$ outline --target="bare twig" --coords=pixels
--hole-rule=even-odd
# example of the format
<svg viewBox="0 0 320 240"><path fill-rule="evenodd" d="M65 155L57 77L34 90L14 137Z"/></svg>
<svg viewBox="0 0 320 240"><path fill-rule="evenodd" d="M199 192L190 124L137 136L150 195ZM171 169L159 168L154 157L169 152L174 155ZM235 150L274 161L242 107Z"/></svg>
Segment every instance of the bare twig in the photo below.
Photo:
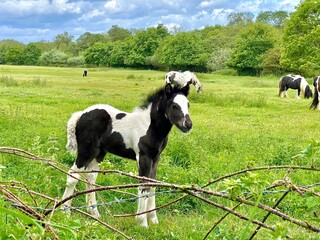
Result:
<svg viewBox="0 0 320 240"><path fill-rule="evenodd" d="M98 222L102 225L117 233L121 235L127 239L134 239L130 237L126 235L126 234L119 230L104 222L97 218L93 216L88 213L85 212L78 209L74 209L78 212L88 217L93 219Z"/></svg>
<svg viewBox="0 0 320 240"><path fill-rule="evenodd" d="M320 168L315 167L311 166L312 167L302 166L295 166L285 165L282 165L278 166L267 166L251 168L244 169L239 171L222 176L216 179L210 181L202 187L204 188L207 187L212 184L220 181L224 179L228 178L241 174L253 171L269 170L284 169L294 169L301 170L316 171L320 171Z"/></svg>
<svg viewBox="0 0 320 240"><path fill-rule="evenodd" d="M273 207L275 209L287 195L289 192L290 191L286 191L278 200ZM258 232L261 228L261 226L258 226L249 239L250 240L254 238L254 237ZM271 214L271 212L268 212L264 217L262 221L264 223Z"/></svg>

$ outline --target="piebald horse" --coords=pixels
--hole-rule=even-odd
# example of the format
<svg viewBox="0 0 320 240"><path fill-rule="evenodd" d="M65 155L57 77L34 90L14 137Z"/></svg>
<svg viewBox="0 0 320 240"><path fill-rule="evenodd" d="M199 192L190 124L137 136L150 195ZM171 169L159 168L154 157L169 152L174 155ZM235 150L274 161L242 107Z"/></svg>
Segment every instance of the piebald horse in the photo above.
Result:
<svg viewBox="0 0 320 240"><path fill-rule="evenodd" d="M297 98L301 99L300 98L300 92L301 92L303 97L309 99L307 98L311 98L313 94L305 78L299 75L287 75L282 77L281 76L279 83L279 97L288 97L287 91L289 88L298 90L297 94Z"/></svg>
<svg viewBox="0 0 320 240"><path fill-rule="evenodd" d="M92 106L82 111L74 113L69 120L67 126L67 149L73 152L77 152L77 156L75 162L69 171L67 178L66 188L62 198L64 199L72 195L78 180L82 176L76 171L91 170L99 170L99 164L104 158L107 153L111 153L126 158L137 161L139 176L156 179L156 172L160 155L166 146L168 139L168 135L173 125L186 134L192 127L192 122L189 113L189 102L187 98L189 91L189 84L183 87L172 87L169 83L147 98L142 106L138 107L134 111L130 113L119 110L109 105L105 105L101 104ZM155 209L156 205L154 196L155 188L151 187L138 187L138 214L144 212ZM136 220L141 226L148 227L148 219L155 224L159 222L155 210L151 212L137 215ZM86 195L87 204L89 205L88 209L93 216L100 217L97 207L95 191ZM97 173L85 173L85 179L91 184L87 184L87 189L93 189L97 177ZM64 204L66 208L71 207L71 199Z"/></svg>
<svg viewBox="0 0 320 240"><path fill-rule="evenodd" d="M171 71L166 74L165 79L167 84L171 83L177 86L182 87L183 87L187 85L192 84L195 86L197 92L201 92L202 88L202 85L199 80L193 72L188 71L182 72L175 71Z"/></svg>

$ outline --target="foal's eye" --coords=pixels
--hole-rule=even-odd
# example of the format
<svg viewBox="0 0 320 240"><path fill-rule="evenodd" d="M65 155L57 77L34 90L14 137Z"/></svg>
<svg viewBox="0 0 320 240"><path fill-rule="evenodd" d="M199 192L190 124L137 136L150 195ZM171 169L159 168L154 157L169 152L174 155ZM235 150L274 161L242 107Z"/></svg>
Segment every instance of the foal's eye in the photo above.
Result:
<svg viewBox="0 0 320 240"><path fill-rule="evenodd" d="M178 105L174 104L172 106L173 109L178 109Z"/></svg>

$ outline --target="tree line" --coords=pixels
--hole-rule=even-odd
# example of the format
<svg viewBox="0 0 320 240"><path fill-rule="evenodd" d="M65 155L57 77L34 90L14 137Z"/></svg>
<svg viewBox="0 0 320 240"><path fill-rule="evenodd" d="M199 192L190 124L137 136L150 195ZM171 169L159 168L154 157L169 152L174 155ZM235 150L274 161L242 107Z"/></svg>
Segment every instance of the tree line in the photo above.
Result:
<svg viewBox="0 0 320 240"><path fill-rule="evenodd" d="M277 75L288 72L311 76L318 75L320 71L320 20L319 16L320 0L304 0L297 6L295 11L290 13L283 11L264 11L259 13L256 18L250 12L233 13L228 16L228 24L224 26L218 25L206 27L202 29L187 31L177 28L170 31L163 25L144 29L125 29L116 25L112 26L106 33L93 34L88 31L75 40L73 36L66 32L57 35L52 42L46 41L33 42L26 44L10 39L0 41L0 64L58 66L104 66L170 70L186 70L206 72L220 71L242 75L251 75L272 74Z"/></svg>

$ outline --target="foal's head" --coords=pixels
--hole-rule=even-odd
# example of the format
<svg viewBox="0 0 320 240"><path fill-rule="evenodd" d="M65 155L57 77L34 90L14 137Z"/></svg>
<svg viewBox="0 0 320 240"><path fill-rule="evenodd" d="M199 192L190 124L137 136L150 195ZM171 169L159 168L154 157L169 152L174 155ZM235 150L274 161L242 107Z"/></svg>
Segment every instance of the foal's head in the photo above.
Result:
<svg viewBox="0 0 320 240"><path fill-rule="evenodd" d="M167 84L165 88L165 93L167 98L166 115L172 124L176 126L178 128L183 132L185 133L190 131L192 127L192 122L190 118L189 111L189 102L187 98L187 97L189 93L189 84L182 88L174 87L174 88L169 84Z"/></svg>

